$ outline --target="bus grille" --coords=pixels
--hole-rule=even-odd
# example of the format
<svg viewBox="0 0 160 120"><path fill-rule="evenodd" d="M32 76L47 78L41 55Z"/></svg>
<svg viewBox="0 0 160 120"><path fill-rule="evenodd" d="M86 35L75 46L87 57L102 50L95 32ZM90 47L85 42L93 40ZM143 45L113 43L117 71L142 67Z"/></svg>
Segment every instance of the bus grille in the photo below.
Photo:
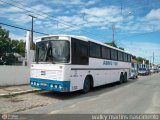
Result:
<svg viewBox="0 0 160 120"><path fill-rule="evenodd" d="M62 76L62 71L58 70L31 70L31 77L36 78L49 79L56 80Z"/></svg>

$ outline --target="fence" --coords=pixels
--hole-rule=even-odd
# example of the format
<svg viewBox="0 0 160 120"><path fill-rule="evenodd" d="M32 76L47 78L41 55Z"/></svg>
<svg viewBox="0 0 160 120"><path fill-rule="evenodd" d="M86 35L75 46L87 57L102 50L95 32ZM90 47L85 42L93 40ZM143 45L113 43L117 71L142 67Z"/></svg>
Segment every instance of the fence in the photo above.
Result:
<svg viewBox="0 0 160 120"><path fill-rule="evenodd" d="M30 70L28 69L31 69L27 66L0 66L0 86L3 86L16 85L28 84L29 82L29 78Z"/></svg>

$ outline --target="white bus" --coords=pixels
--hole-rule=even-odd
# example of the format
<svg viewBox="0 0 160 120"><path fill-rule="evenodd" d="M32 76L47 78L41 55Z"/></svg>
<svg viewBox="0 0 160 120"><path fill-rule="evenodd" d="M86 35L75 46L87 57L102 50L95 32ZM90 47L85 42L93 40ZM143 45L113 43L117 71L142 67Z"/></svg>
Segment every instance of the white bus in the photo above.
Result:
<svg viewBox="0 0 160 120"><path fill-rule="evenodd" d="M85 37L80 36L62 35L54 35L50 36L45 36L41 38L37 39L36 45L35 62L32 63L31 68L30 83L32 87L34 87L51 91L65 92L69 92L73 91L82 90L83 93L87 93L93 87L115 82L119 81L120 83L127 82L127 80L130 76L131 62L131 54L117 48L112 47L108 45L93 40Z"/></svg>

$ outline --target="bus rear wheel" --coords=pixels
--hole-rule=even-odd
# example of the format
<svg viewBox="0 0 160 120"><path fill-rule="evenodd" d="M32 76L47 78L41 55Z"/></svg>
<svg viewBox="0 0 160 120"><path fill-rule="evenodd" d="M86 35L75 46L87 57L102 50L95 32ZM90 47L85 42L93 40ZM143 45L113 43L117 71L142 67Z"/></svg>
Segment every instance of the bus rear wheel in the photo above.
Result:
<svg viewBox="0 0 160 120"><path fill-rule="evenodd" d="M84 94L89 92L91 88L91 83L90 79L88 79L86 78L84 82L82 93Z"/></svg>
<svg viewBox="0 0 160 120"><path fill-rule="evenodd" d="M129 81L127 79L127 73L125 73L124 76L124 82L125 82Z"/></svg>
<svg viewBox="0 0 160 120"><path fill-rule="evenodd" d="M119 84L122 84L124 81L124 75L121 73L120 77Z"/></svg>

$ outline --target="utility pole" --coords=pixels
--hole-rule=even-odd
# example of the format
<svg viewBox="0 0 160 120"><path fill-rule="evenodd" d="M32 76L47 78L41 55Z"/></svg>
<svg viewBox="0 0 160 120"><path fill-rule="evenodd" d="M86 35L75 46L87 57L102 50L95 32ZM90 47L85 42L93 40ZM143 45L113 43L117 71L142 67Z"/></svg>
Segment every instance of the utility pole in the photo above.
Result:
<svg viewBox="0 0 160 120"><path fill-rule="evenodd" d="M153 53L153 66L154 64L154 51Z"/></svg>
<svg viewBox="0 0 160 120"><path fill-rule="evenodd" d="M115 32L115 26L113 22L112 27L112 44L114 47L115 40L114 38L115 34L114 36Z"/></svg>
<svg viewBox="0 0 160 120"><path fill-rule="evenodd" d="M149 61L150 68L150 70L152 66L151 65L152 63L151 62L152 56L150 56L150 63Z"/></svg>
<svg viewBox="0 0 160 120"><path fill-rule="evenodd" d="M36 17L32 15L28 15L32 18L32 22L31 33L31 38L30 49L33 50L33 26L34 18L36 18Z"/></svg>

